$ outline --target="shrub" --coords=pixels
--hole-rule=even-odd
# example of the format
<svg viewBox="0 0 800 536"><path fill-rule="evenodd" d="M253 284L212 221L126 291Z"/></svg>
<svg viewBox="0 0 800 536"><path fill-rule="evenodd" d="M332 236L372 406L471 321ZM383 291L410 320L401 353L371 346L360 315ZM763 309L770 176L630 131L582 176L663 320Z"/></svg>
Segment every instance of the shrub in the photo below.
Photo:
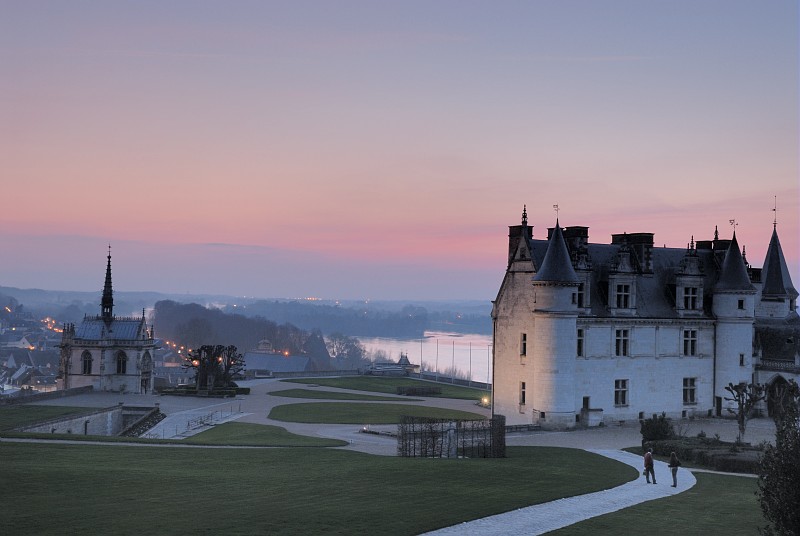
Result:
<svg viewBox="0 0 800 536"><path fill-rule="evenodd" d="M670 419L666 418L665 412L658 416L654 415L652 418L646 419L640 421L640 429L643 444L647 441L654 441L674 438L675 434L673 426Z"/></svg>

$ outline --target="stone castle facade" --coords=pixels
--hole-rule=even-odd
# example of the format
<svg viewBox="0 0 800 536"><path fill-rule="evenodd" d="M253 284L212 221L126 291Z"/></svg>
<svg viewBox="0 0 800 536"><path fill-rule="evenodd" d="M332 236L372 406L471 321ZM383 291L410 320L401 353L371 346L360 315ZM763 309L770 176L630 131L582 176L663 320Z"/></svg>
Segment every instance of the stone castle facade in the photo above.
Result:
<svg viewBox="0 0 800 536"><path fill-rule="evenodd" d="M686 248L654 247L652 233L615 234L609 244L589 243L588 227L560 227L558 220L545 239L535 239L524 210L521 224L509 227L508 265L493 308L493 413L505 415L508 425L532 424L554 429L635 420L663 412L674 418L729 415L726 385L755 382L767 386L768 397L763 409L770 413L788 379L800 380L800 319L796 310L798 293L791 282L775 224L763 268L749 266L733 232L732 239L721 239L716 229L713 240L690 242Z"/></svg>

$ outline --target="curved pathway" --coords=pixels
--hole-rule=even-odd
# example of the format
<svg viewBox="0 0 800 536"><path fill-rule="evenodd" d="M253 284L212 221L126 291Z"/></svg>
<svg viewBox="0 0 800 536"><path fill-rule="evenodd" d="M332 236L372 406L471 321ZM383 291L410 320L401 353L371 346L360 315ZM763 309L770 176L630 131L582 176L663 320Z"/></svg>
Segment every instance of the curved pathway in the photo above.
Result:
<svg viewBox="0 0 800 536"><path fill-rule="evenodd" d="M642 464L642 457L624 451L585 449L616 460L634 467L641 474L637 479L612 489L553 501L463 523L425 534L434 536L457 535L495 536L506 535L538 535L562 528L587 519L613 512L641 503L674 495L691 488L696 484L696 480L689 470L679 469L677 488L671 487L671 473L665 462L655 461L656 473L661 479L657 485L647 484L645 478L641 476Z"/></svg>

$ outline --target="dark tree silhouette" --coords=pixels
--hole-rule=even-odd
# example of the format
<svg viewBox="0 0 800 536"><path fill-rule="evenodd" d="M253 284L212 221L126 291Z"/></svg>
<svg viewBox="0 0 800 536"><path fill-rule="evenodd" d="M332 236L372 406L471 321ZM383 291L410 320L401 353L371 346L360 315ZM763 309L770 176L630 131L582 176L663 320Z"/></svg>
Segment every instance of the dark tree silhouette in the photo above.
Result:
<svg viewBox="0 0 800 536"><path fill-rule="evenodd" d="M184 357L183 368L195 370L195 382L197 391L229 387L233 385L232 377L241 372L245 364L242 355L237 352L236 346L210 345L204 345L199 348L190 351Z"/></svg>
<svg viewBox="0 0 800 536"><path fill-rule="evenodd" d="M800 386L791 379L785 389L786 403L783 407L783 411L776 414L776 435L775 444L767 446L761 459L757 494L763 515L769 525L763 529L764 534L786 536L800 534L800 465L798 461L800 457Z"/></svg>

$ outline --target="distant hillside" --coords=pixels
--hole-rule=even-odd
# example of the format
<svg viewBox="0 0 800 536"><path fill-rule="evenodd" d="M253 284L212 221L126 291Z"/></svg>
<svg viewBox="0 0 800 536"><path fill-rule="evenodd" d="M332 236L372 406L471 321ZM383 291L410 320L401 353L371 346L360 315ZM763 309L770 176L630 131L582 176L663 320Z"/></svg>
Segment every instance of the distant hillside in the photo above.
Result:
<svg viewBox="0 0 800 536"><path fill-rule="evenodd" d="M443 331L461 333L491 333L490 304L481 302L458 304L425 303L428 307L417 304L403 304L399 302L365 302L325 303L302 301L271 301L263 300L245 305L228 306L224 310L252 317L261 317L279 323L289 323L305 329L318 329L327 334L337 332L352 336L373 337L416 338L421 337L425 331Z"/></svg>
<svg viewBox="0 0 800 536"><path fill-rule="evenodd" d="M160 301L197 304L250 318L259 317L278 324L288 323L305 330L319 330L325 334L336 332L351 336L374 337L418 338L426 331L489 334L492 328L490 316L491 303L487 301L440 302L434 301L391 301L255 299L221 295L166 294L154 292L124 292L114 291L114 312L121 316L141 314L142 309L150 310ZM24 306L26 310L39 317L50 316L60 322L78 322L86 315L99 314L101 291L86 292L0 287L0 296L9 296Z"/></svg>

